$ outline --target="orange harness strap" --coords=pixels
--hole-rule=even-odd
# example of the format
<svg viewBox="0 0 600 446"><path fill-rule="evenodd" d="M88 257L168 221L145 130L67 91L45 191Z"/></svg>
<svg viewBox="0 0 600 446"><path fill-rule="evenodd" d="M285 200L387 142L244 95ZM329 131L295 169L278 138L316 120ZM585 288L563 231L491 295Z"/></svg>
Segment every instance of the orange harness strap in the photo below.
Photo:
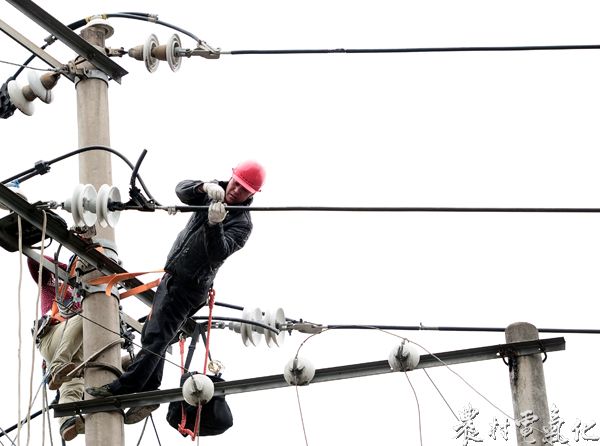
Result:
<svg viewBox="0 0 600 446"><path fill-rule="evenodd" d="M112 289L117 283L150 273L160 273L165 271L161 269L160 270L148 271L143 272L123 273L114 274L106 276L102 276L88 281L89 285L94 285L107 284L105 294L110 297ZM161 279L159 278L145 284L140 285L120 294L120 299L143 292L159 284Z"/></svg>

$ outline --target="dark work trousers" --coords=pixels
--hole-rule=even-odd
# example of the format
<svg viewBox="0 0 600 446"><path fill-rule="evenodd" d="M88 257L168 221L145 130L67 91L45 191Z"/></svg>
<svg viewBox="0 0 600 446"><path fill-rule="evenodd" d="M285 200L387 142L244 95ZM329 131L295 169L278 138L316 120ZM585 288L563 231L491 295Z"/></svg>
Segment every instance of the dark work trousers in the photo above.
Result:
<svg viewBox="0 0 600 446"><path fill-rule="evenodd" d="M145 323L143 328L141 337L142 347L125 373L110 384L110 389L115 395L154 390L159 389L162 379L164 364L164 358L167 349L187 319L196 313L207 302L207 291L178 286L177 280L167 272L161 280L154 297L151 313Z"/></svg>

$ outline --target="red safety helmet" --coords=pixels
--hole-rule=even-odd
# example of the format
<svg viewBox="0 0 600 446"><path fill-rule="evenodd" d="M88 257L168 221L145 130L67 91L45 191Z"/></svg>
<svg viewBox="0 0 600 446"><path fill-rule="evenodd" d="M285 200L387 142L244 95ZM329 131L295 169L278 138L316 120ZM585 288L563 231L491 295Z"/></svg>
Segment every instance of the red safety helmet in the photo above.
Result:
<svg viewBox="0 0 600 446"><path fill-rule="evenodd" d="M266 175L263 167L255 161L249 160L241 163L233 169L232 177L250 192L255 193L259 191L264 181Z"/></svg>

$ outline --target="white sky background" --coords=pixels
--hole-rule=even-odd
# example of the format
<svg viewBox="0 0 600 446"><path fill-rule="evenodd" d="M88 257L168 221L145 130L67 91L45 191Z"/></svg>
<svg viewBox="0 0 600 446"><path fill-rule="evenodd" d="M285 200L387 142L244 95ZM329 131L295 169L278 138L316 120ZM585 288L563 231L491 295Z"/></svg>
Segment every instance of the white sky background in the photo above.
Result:
<svg viewBox="0 0 600 446"><path fill-rule="evenodd" d="M140 172L151 192L162 204L178 204L173 188L180 179L227 179L234 164L248 157L263 161L269 175L255 206L443 206L598 207L600 62L596 51L350 55L224 56L218 60L186 59L176 74L163 62L156 73L149 74L142 63L128 57L116 61L130 72L120 84L110 82L111 146L135 162L143 149L149 150ZM364 324L505 327L515 321L528 321L541 328L598 328L599 215L591 214L494 214L253 212L254 231L246 247L225 262L215 283L218 301L267 310L283 307L287 316L327 324ZM361 48L597 44L598 2L363 1L291 2L230 0L214 3L128 1L37 3L66 24L97 13L132 11L158 13L160 19L190 31L213 46L225 50L254 49ZM419 444L417 403L405 375L394 374L310 385L299 390L309 445ZM77 148L76 97L72 83L61 78L50 106L38 101L32 118L19 113L0 123L3 179ZM563 432L574 445L574 421L598 422L597 335L566 335L567 350L549 354L545 367L548 401L556 405L565 421ZM229 396L235 426L222 436L200 438L201 444L305 445L295 390L287 388ZM171 244L189 216L124 212L115 233L120 257L128 271L161 269ZM212 354L225 364L224 378L229 380L279 374L307 335L293 333L282 348L244 347L240 336L228 330L213 331ZM318 368L385 359L400 339L378 332L343 330L313 337L300 352ZM19 254L4 252L0 256L4 280L4 380L0 425L5 429L16 422L17 416ZM409 373L420 404L423 444L460 445L463 439L454 439L456 420L423 371ZM505 418L447 369L439 367L428 372L456 413L470 404L481 411L476 421L484 445L516 444L513 426L507 442L486 436L493 417ZM454 367L468 382L511 416L512 408L507 366L497 360ZM50 173L22 184L28 199L64 201L78 182L77 158L54 164ZM503 333L398 332L434 353L504 343ZM22 405L26 407L31 353L30 326L35 314L35 285L24 269L22 288ZM164 44L173 30L137 21L114 19L115 34L106 44L127 49L144 42L154 32ZM1 4L0 17L36 43L49 35L8 4ZM190 444L165 422L166 404L155 414L162 444ZM29 54L2 33L0 59L22 64ZM113 156L113 182L127 198L130 169ZM148 309L132 298L123 302L126 313L140 318ZM179 370L167 364L162 389L178 386ZM58 42L47 50L63 62L74 54ZM126 427L126 445L136 445L143 424ZM39 444L41 419L32 423L32 444ZM142 445L159 444L149 426ZM2 82L17 69L0 63ZM238 316L242 314L217 308L215 315ZM203 368L201 349L194 359L195 369ZM185 48L195 43L180 33ZM42 375L36 364L34 389ZM57 211L71 224L71 215ZM30 66L46 67L37 59Z"/></svg>

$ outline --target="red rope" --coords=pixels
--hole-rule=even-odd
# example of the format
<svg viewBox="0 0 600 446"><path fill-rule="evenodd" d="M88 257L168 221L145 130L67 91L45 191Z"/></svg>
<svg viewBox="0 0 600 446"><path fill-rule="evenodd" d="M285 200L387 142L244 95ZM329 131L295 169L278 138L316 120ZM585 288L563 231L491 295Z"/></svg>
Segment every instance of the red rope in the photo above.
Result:
<svg viewBox="0 0 600 446"><path fill-rule="evenodd" d="M181 405L182 411L181 423L177 426L180 433L190 435L192 442L198 436L200 425L200 418L202 406L199 403L194 426L194 432L186 428L185 427L187 420L186 413L183 404ZM208 293L209 297L208 306L209 304L209 313L206 340L205 359L204 363L203 374L206 375L209 358L209 350L210 334L212 322L212 318L215 299L215 291L211 288ZM184 368L184 353L185 339L180 337L179 346L180 344L181 362L181 369L182 375L185 373Z"/></svg>
<svg viewBox="0 0 600 446"><path fill-rule="evenodd" d="M195 433L185 427L187 422L187 418L185 409L183 403L181 405L181 421L178 426L178 431L183 435L190 435L193 441L195 437ZM184 358L185 338L180 336L179 344L180 348L181 362L181 370L182 376L185 372L184 363Z"/></svg>
<svg viewBox="0 0 600 446"><path fill-rule="evenodd" d="M209 298L208 304L209 306L209 313L207 327L205 355L203 374L206 375L209 358L209 351L210 335L212 322L212 318L215 299L215 291L212 287L208 292ZM199 431L200 425L200 420L202 405L199 403L195 422L194 435L197 436ZM192 440L195 438L193 436Z"/></svg>

